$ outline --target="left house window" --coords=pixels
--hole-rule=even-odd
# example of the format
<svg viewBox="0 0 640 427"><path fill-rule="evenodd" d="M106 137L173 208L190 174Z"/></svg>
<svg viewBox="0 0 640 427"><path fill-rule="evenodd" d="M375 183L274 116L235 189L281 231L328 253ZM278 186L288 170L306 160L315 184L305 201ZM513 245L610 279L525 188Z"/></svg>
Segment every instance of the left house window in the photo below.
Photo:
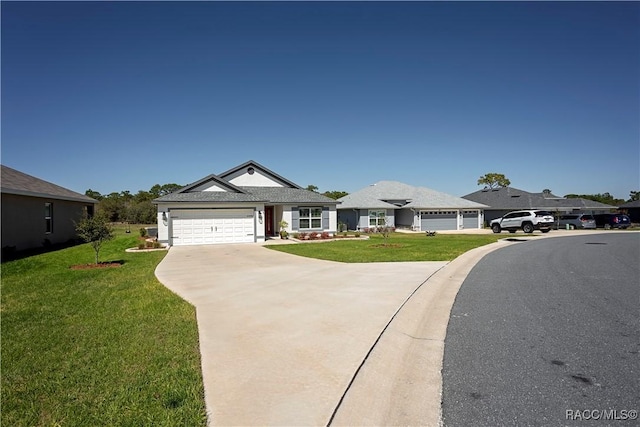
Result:
<svg viewBox="0 0 640 427"><path fill-rule="evenodd" d="M380 226L384 227L386 224L386 210L369 210L369 226L372 227L380 227Z"/></svg>
<svg viewBox="0 0 640 427"><path fill-rule="evenodd" d="M52 233L53 231L53 204L48 202L46 203L45 204L45 232L48 233Z"/></svg>
<svg viewBox="0 0 640 427"><path fill-rule="evenodd" d="M299 227L301 229L322 229L322 207L312 207L308 208L300 208L299 211L300 222Z"/></svg>

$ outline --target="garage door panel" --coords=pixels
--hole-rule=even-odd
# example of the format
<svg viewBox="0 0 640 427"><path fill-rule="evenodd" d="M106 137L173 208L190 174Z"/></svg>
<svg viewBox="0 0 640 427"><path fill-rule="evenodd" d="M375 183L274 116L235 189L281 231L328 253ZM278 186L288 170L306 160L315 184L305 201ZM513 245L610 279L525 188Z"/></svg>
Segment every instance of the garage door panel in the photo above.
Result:
<svg viewBox="0 0 640 427"><path fill-rule="evenodd" d="M254 211L246 209L240 210L204 210L182 211L173 211L171 216L172 226L172 241L174 245L216 244L227 243L247 243L255 241Z"/></svg>
<svg viewBox="0 0 640 427"><path fill-rule="evenodd" d="M442 212L423 212L421 215L421 231L428 231L457 230L457 213L450 211L444 211Z"/></svg>
<svg viewBox="0 0 640 427"><path fill-rule="evenodd" d="M476 211L464 211L463 214L463 228L466 229L478 229L479 227L479 213Z"/></svg>

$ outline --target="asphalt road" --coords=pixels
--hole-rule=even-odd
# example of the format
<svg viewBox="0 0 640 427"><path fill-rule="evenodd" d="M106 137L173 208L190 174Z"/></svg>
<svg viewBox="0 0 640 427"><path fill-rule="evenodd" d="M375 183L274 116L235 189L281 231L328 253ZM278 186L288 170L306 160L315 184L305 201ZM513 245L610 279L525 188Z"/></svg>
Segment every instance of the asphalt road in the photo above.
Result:
<svg viewBox="0 0 640 427"><path fill-rule="evenodd" d="M640 408L640 233L615 232L611 233L547 239L519 243L491 253L475 266L461 287L452 310L445 342L442 409L444 426L542 426L575 425L638 425L637 412Z"/></svg>

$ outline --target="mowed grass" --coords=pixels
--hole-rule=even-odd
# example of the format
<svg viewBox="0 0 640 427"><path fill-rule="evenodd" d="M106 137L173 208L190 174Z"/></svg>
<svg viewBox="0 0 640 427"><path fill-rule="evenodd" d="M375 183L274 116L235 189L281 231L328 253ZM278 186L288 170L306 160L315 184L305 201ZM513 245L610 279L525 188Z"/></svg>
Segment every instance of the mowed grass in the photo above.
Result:
<svg viewBox="0 0 640 427"><path fill-rule="evenodd" d="M205 426L206 418L195 309L161 285L154 276L154 269L166 252L126 253L125 248L137 246L137 229L130 235L125 235L121 229L116 239L106 244L100 254L100 261L123 261L122 267L96 270L70 270L70 265L94 263L94 252L87 244L2 264L1 299L1 426Z"/></svg>
<svg viewBox="0 0 640 427"><path fill-rule="evenodd" d="M489 234L438 234L429 238L423 234L392 233L384 246L385 241L380 234L371 234L369 240L340 240L318 243L304 243L289 245L273 245L267 246L271 249L302 256L326 260L350 263L377 262L437 261L450 261L465 252L474 248L493 243L508 236Z"/></svg>

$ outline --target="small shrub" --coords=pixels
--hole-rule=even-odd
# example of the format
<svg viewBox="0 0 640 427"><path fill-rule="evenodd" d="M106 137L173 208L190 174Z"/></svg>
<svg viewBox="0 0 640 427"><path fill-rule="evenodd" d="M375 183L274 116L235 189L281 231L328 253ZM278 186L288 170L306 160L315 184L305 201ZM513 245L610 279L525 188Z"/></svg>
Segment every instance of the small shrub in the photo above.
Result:
<svg viewBox="0 0 640 427"><path fill-rule="evenodd" d="M141 249L145 249L145 243L139 243L138 245L138 249L143 250Z"/></svg>
<svg viewBox="0 0 640 427"><path fill-rule="evenodd" d="M361 234L358 232L357 231L354 235L354 237L359 238Z"/></svg>
<svg viewBox="0 0 640 427"><path fill-rule="evenodd" d="M311 232L309 235L309 239L312 240L314 240L318 238L318 233L316 232Z"/></svg>
<svg viewBox="0 0 640 427"><path fill-rule="evenodd" d="M330 234L326 231L321 233L321 239L327 239L331 238Z"/></svg>
<svg viewBox="0 0 640 427"><path fill-rule="evenodd" d="M150 241L147 241L146 244L146 248L153 248L153 246L154 242Z"/></svg>
<svg viewBox="0 0 640 427"><path fill-rule="evenodd" d="M139 233L140 231L140 236L142 237L146 237L147 233L147 232L146 228L142 227L144 228L140 228Z"/></svg>
<svg viewBox="0 0 640 427"><path fill-rule="evenodd" d="M162 248L162 244L159 242L155 241L154 243L153 241L153 248L156 249Z"/></svg>
<svg viewBox="0 0 640 427"><path fill-rule="evenodd" d="M300 232L302 233L299 233L299 239L302 240L306 240L308 236L308 234L304 232Z"/></svg>

